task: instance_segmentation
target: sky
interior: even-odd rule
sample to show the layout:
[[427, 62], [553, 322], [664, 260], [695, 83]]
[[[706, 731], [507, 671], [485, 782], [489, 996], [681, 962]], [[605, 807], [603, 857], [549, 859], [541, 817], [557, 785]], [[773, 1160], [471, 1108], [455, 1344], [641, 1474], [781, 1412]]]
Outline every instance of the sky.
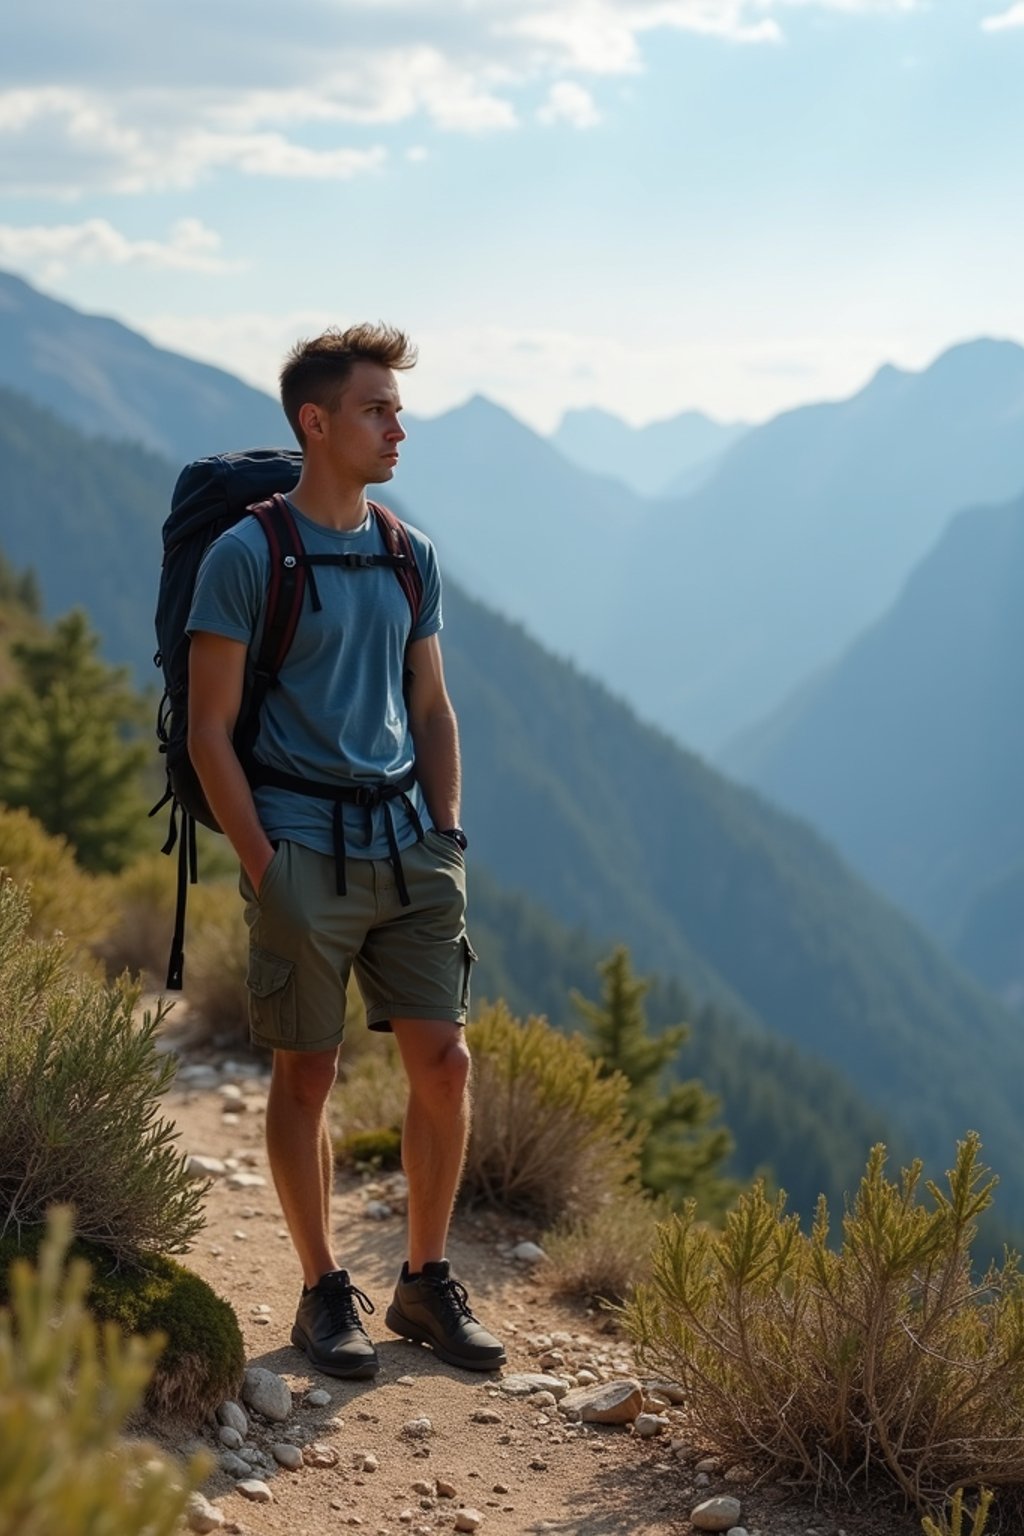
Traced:
[[162, 345], [214, 363], [273, 392], [281, 356], [294, 339], [357, 320], [383, 319], [407, 329], [419, 345], [420, 365], [402, 383], [406, 406], [429, 417], [481, 392], [546, 433], [569, 407], [600, 406], [637, 425], [696, 407], [722, 420], [762, 420], [797, 403], [852, 394], [885, 362], [918, 370], [950, 345], [983, 334], [1024, 340], [1024, 0], [287, 0], [56, 0], [8, 8], [0, 29], [0, 266], [77, 308], [115, 317]]

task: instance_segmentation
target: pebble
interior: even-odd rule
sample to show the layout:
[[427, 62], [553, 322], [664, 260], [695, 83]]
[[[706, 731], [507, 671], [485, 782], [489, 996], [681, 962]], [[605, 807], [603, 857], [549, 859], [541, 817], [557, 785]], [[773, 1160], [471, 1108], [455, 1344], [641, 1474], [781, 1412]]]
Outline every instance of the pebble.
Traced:
[[312, 1407], [325, 1407], [330, 1405], [332, 1401], [331, 1394], [324, 1389], [319, 1388], [311, 1390], [307, 1393], [304, 1400], [306, 1404]]
[[355, 1470], [373, 1473], [379, 1469], [379, 1461], [375, 1454], [368, 1452], [363, 1452], [355, 1454], [354, 1461]]
[[532, 1265], [546, 1262], [548, 1256], [540, 1246], [532, 1242], [524, 1241], [516, 1245], [512, 1251], [512, 1257], [519, 1262]]
[[502, 1415], [494, 1409], [481, 1409], [473, 1412], [471, 1416], [471, 1421], [480, 1424], [499, 1424], [503, 1422]]
[[273, 1494], [266, 1483], [257, 1479], [247, 1479], [236, 1484], [237, 1491], [249, 1500], [259, 1503], [268, 1503], [273, 1501]]
[[205, 1536], [209, 1533], [221, 1529], [225, 1523], [225, 1516], [221, 1510], [200, 1493], [194, 1492], [189, 1496], [185, 1513], [189, 1531]]
[[244, 1444], [244, 1436], [235, 1428], [228, 1424], [220, 1425], [218, 1432], [218, 1440], [227, 1450], [236, 1451]]
[[500, 1391], [509, 1396], [526, 1396], [538, 1391], [550, 1391], [558, 1398], [563, 1398], [569, 1389], [563, 1379], [552, 1375], [535, 1373], [513, 1373], [502, 1378], [499, 1384]]
[[251, 1465], [234, 1452], [228, 1450], [220, 1458], [220, 1466], [228, 1475], [234, 1478], [247, 1478], [252, 1470]]
[[302, 1454], [304, 1465], [323, 1468], [337, 1465], [339, 1458], [338, 1452], [334, 1447], [322, 1442], [315, 1442], [305, 1448]]
[[693, 1509], [690, 1516], [691, 1523], [698, 1531], [727, 1532], [737, 1525], [741, 1512], [740, 1501], [734, 1497], [725, 1495], [714, 1497], [704, 1501]]
[[185, 1172], [188, 1177], [198, 1179], [223, 1177], [227, 1171], [226, 1166], [222, 1160], [210, 1156], [198, 1155], [191, 1155], [187, 1160]]
[[457, 1494], [457, 1489], [455, 1484], [449, 1480], [438, 1477], [435, 1484], [437, 1496], [441, 1498], [450, 1499], [455, 1498]]
[[640, 1413], [634, 1423], [635, 1433], [642, 1438], [653, 1438], [663, 1433], [668, 1427], [668, 1421], [662, 1416], [650, 1413]]
[[290, 1416], [292, 1409], [291, 1391], [284, 1379], [264, 1367], [251, 1367], [245, 1372], [242, 1394], [243, 1403], [273, 1422], [283, 1422]]
[[226, 1182], [228, 1189], [236, 1191], [263, 1188], [267, 1187], [267, 1181], [262, 1175], [244, 1172], [234, 1172], [229, 1175]]
[[363, 1209], [363, 1214], [365, 1218], [378, 1221], [388, 1220], [394, 1213], [391, 1207], [383, 1201], [375, 1200], [368, 1200]]
[[434, 1431], [432, 1422], [427, 1416], [420, 1416], [406, 1422], [401, 1433], [410, 1438], [422, 1439], [432, 1435]]
[[298, 1446], [291, 1444], [279, 1443], [271, 1446], [271, 1453], [278, 1464], [290, 1470], [296, 1470], [303, 1465], [304, 1457], [302, 1450]]
[[466, 1507], [458, 1511], [455, 1522], [455, 1530], [459, 1532], [474, 1532], [478, 1530], [483, 1520], [481, 1513], [472, 1507]]

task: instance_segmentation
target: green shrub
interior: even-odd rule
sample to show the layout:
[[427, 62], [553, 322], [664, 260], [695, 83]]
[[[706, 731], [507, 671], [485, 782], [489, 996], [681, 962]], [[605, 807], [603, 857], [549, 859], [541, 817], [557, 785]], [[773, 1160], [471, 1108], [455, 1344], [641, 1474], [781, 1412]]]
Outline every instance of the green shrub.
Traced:
[[203, 1189], [186, 1176], [183, 1157], [176, 1150], [174, 1125], [159, 1116], [159, 1099], [174, 1075], [174, 1062], [154, 1049], [160, 1014], [134, 1018], [138, 994], [124, 979], [108, 986], [73, 973], [61, 942], [29, 939], [29, 908], [24, 894], [10, 880], [0, 883], [0, 1235], [42, 1222], [50, 1204], [73, 1203], [78, 1233], [128, 1262], [140, 1252], [179, 1252], [201, 1230]]
[[994, 1497], [992, 1490], [981, 1490], [979, 1501], [973, 1516], [970, 1531], [966, 1532], [963, 1525], [965, 1514], [970, 1518], [970, 1512], [964, 1510], [964, 1489], [956, 1490], [950, 1503], [949, 1518], [940, 1515], [941, 1524], [926, 1516], [922, 1520], [923, 1536], [984, 1536], [988, 1516]]
[[568, 1215], [582, 1219], [601, 1209], [609, 1199], [634, 1191], [639, 1165], [638, 1137], [628, 1129], [627, 1111], [629, 1084], [619, 1073], [604, 1078], [578, 1038], [566, 1038], [537, 1016], [520, 1023], [501, 1002], [487, 1010], [466, 1029], [473, 1060], [475, 1111], [462, 1186], [465, 1198], [531, 1214], [543, 1222], [556, 1222]]
[[[98, 1321], [115, 1323], [125, 1336], [161, 1333], [165, 1341], [146, 1390], [146, 1405], [155, 1414], [174, 1414], [198, 1423], [223, 1400], [236, 1394], [244, 1371], [244, 1345], [235, 1313], [201, 1278], [169, 1258], [150, 1253], [131, 1266], [115, 1266], [105, 1250], [77, 1239], [72, 1243], [69, 1256], [87, 1263], [91, 1277], [85, 1304]], [[45, 1238], [44, 1227], [33, 1227], [0, 1239], [0, 1306], [9, 1302], [10, 1266], [19, 1258], [35, 1259]]]
[[821, 1199], [810, 1237], [784, 1211], [784, 1196], [771, 1205], [760, 1185], [742, 1196], [719, 1234], [697, 1223], [692, 1206], [660, 1227], [652, 1280], [638, 1288], [623, 1313], [641, 1362], [681, 1381], [696, 1427], [727, 1456], [758, 1465], [775, 1475], [839, 1489], [858, 1483], [893, 1490], [924, 1514], [943, 1505], [948, 1488], [983, 1485], [1019, 1496], [1024, 1485], [1024, 1286], [1016, 1254], [978, 1279], [971, 1272], [970, 1252], [978, 1216], [990, 1205], [993, 1183], [978, 1163], [979, 1138], [971, 1133], [959, 1147], [946, 1192], [928, 1182], [929, 1206], [918, 1199], [921, 1169], [916, 1163], [894, 1184], [885, 1177], [885, 1148], [874, 1147], [855, 1200], [844, 1217], [841, 1249], [830, 1248], [828, 1210]]
[[401, 1167], [401, 1150], [402, 1136], [400, 1128], [389, 1126], [370, 1130], [352, 1132], [335, 1139], [335, 1158], [339, 1165], [356, 1169], [393, 1170]]
[[85, 1311], [88, 1265], [76, 1260], [64, 1273], [64, 1261], [71, 1225], [68, 1210], [51, 1214], [51, 1231], [42, 1246], [38, 1273], [21, 1259], [11, 1267], [11, 1310], [0, 1312], [0, 1536], [173, 1536], [191, 1493], [209, 1468], [197, 1458], [186, 1467], [176, 1464], [147, 1442], [122, 1438], [124, 1426], [139, 1406], [160, 1347], [159, 1339], [124, 1338], [113, 1323], [100, 1330]]

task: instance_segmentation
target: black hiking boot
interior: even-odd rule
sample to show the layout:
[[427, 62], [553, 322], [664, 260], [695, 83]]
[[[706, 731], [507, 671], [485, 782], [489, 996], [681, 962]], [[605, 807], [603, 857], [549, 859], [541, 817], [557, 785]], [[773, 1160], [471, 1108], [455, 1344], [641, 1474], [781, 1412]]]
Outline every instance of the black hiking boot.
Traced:
[[379, 1364], [376, 1352], [363, 1326], [356, 1302], [369, 1314], [375, 1310], [368, 1297], [351, 1284], [348, 1272], [343, 1269], [325, 1274], [314, 1287], [304, 1287], [291, 1335], [291, 1343], [306, 1353], [311, 1363], [320, 1371], [330, 1375], [354, 1379], [368, 1378], [376, 1374]]
[[384, 1321], [391, 1330], [409, 1339], [430, 1345], [438, 1356], [447, 1363], [473, 1370], [497, 1370], [506, 1363], [504, 1347], [476, 1318], [469, 1307], [467, 1290], [451, 1276], [449, 1261], [427, 1262], [418, 1275], [411, 1276], [405, 1263]]

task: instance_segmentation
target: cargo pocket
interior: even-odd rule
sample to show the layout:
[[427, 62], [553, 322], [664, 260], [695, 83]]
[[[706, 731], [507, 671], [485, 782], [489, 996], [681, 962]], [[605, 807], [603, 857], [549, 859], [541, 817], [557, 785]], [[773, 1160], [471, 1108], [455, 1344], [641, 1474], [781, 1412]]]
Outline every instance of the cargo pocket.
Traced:
[[464, 968], [461, 1001], [461, 1008], [468, 1009], [470, 1000], [470, 987], [472, 966], [477, 962], [478, 958], [470, 943], [468, 936], [463, 935], [462, 941]]
[[251, 1033], [268, 1043], [290, 1043], [295, 1041], [297, 1030], [297, 1017], [293, 962], [254, 946], [250, 951], [247, 984], [249, 995]]

